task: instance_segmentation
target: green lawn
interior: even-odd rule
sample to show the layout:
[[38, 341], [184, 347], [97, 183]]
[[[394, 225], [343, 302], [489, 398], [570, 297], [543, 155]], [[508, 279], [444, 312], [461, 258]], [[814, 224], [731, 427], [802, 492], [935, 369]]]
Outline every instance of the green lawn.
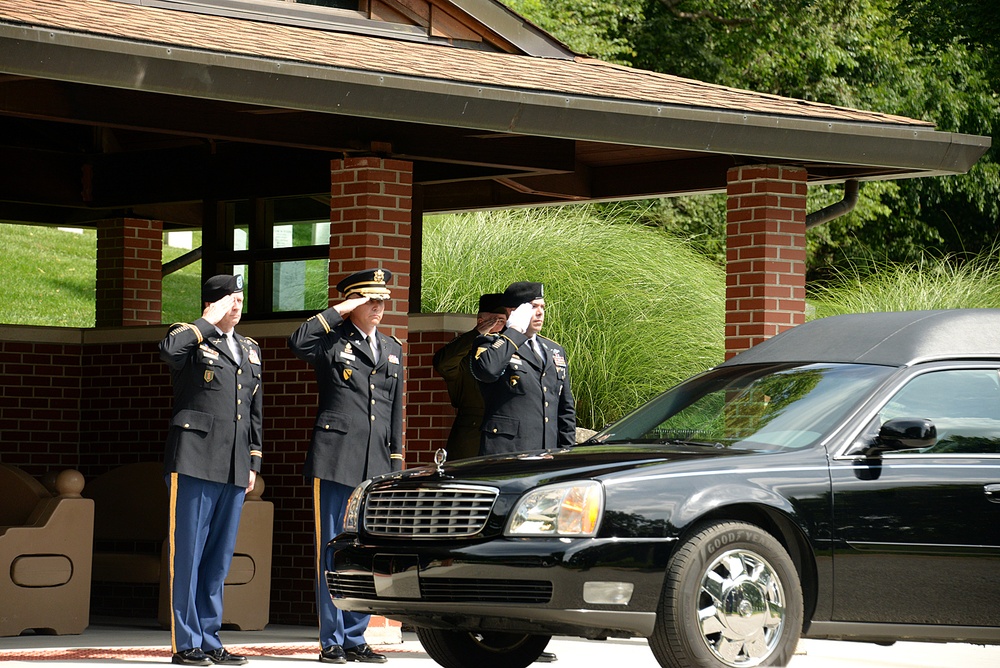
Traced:
[[[56, 228], [0, 224], [0, 287], [4, 295], [0, 302], [0, 323], [9, 324], [75, 327], [93, 327], [95, 323], [96, 231], [86, 230], [81, 233]], [[165, 278], [163, 288], [163, 322], [190, 321], [200, 315], [200, 261]], [[162, 254], [165, 262], [183, 254], [187, 250], [165, 246]], [[200, 244], [200, 233], [196, 233], [195, 245]]]

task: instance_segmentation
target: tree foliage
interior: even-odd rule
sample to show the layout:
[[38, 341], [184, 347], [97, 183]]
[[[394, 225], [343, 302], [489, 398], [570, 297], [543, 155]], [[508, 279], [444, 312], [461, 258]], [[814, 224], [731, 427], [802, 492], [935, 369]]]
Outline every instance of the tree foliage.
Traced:
[[[927, 120], [943, 131], [992, 136], [1000, 135], [1000, 4], [993, 0], [633, 0], [579, 5], [569, 0], [512, 0], [512, 5], [576, 49], [616, 62], [734, 87]], [[966, 175], [864, 184], [857, 211], [812, 230], [808, 242], [811, 278], [828, 276], [845, 267], [918, 259], [928, 248], [951, 257], [972, 256], [996, 243], [1000, 221], [1000, 167], [994, 147]], [[723, 224], [701, 217], [718, 206], [674, 201], [649, 207], [649, 215], [718, 257]], [[840, 188], [810, 188], [810, 210], [833, 201]]]

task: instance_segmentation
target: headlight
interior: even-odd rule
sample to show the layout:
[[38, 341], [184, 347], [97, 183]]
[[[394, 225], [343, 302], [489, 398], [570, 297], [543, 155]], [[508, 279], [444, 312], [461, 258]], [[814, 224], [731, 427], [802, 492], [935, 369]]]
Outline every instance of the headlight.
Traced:
[[552, 536], [593, 536], [598, 528], [603, 506], [603, 486], [595, 481], [582, 481], [543, 487], [535, 490], [522, 497], [511, 516], [505, 534], [513, 536], [537, 535]]
[[371, 480], [366, 480], [356, 487], [348, 499], [344, 513], [343, 524], [343, 531], [351, 533], [359, 533], [360, 514], [363, 496], [366, 489], [371, 484]]

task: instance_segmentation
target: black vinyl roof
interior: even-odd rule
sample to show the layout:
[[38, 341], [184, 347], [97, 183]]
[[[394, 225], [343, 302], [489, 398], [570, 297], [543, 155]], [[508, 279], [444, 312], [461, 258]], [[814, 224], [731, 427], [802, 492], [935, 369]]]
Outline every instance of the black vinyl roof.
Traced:
[[815, 320], [788, 330], [763, 342], [725, 362], [722, 366], [758, 363], [805, 362], [863, 363], [894, 366], [903, 366], [923, 361], [960, 358], [1000, 358], [1000, 309], [956, 309], [896, 312], [864, 313], [835, 316]]

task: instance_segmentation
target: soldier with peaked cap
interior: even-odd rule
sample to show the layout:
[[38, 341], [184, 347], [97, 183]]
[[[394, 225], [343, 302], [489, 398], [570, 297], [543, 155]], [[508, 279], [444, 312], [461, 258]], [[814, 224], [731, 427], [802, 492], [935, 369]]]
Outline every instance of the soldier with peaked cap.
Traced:
[[242, 665], [247, 658], [228, 653], [219, 638], [223, 611], [223, 588], [234, 550], [245, 493], [253, 489], [262, 461], [262, 375], [261, 350], [256, 342], [233, 331], [243, 312], [243, 276], [219, 275], [209, 278], [202, 288], [203, 315], [194, 322], [173, 324], [159, 346], [160, 356], [170, 367], [174, 397], [173, 411], [166, 444], [165, 473], [170, 493], [169, 579], [172, 612], [171, 623], [172, 662], [181, 665]]
[[480, 296], [475, 328], [458, 336], [437, 351], [433, 359], [433, 368], [446, 382], [452, 406], [456, 409], [456, 415], [446, 445], [449, 461], [478, 455], [480, 444], [480, 430], [484, 409], [483, 399], [476, 381], [469, 369], [468, 353], [479, 336], [500, 331], [506, 323], [507, 310], [503, 305], [503, 295], [499, 293], [487, 293]]
[[484, 416], [481, 428], [481, 455], [572, 446], [575, 442], [576, 417], [566, 353], [559, 344], [538, 334], [544, 324], [545, 310], [544, 289], [542, 283], [523, 281], [511, 284], [504, 292], [505, 306], [512, 310], [503, 331], [478, 337], [469, 358], [470, 371], [477, 380], [484, 400]]
[[313, 487], [316, 551], [316, 599], [320, 630], [320, 661], [331, 663], [351, 661], [382, 663], [387, 659], [366, 645], [364, 634], [370, 615], [340, 610], [334, 606], [325, 581], [324, 554], [327, 543], [342, 531], [343, 516], [348, 498], [356, 486], [368, 478], [403, 469], [403, 373], [401, 341], [378, 331], [390, 293], [386, 286], [392, 275], [388, 270], [372, 269], [348, 276], [336, 286], [346, 300], [308, 319], [288, 338], [292, 353], [314, 366], [319, 390], [319, 404], [303, 474]]

